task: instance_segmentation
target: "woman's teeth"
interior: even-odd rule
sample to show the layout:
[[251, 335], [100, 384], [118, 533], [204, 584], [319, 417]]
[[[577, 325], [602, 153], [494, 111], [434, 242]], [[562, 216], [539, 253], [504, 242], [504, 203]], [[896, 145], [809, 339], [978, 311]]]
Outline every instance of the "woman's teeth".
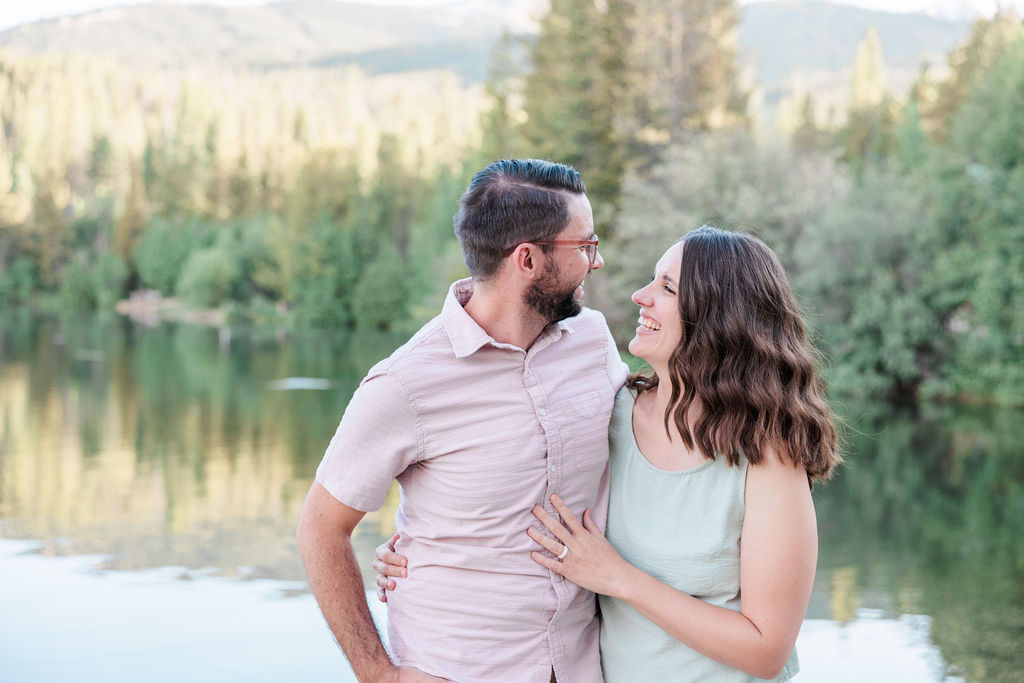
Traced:
[[647, 329], [654, 331], [660, 330], [660, 325], [654, 321], [642, 315], [639, 318], [639, 324]]

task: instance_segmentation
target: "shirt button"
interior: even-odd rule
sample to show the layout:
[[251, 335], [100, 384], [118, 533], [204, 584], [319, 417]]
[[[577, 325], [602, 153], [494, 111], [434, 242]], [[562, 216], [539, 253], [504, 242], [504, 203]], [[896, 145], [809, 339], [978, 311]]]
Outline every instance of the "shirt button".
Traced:
[[541, 416], [546, 416], [547, 414], [547, 409], [545, 408], [541, 408], [540, 407], [539, 412]]
[[553, 464], [549, 467], [552, 472], [556, 472], [557, 470], [557, 466]]
[[557, 626], [555, 623], [551, 623], [549, 627], [549, 629], [552, 633], [553, 632], [557, 631]]

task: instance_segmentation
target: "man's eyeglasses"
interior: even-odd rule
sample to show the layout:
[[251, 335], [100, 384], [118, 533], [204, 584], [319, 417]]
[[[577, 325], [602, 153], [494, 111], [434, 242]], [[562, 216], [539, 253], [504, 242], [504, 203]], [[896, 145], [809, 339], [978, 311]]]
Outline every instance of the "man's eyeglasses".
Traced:
[[521, 244], [526, 243], [551, 246], [575, 246], [584, 250], [589, 260], [590, 266], [593, 267], [597, 259], [599, 239], [596, 235], [586, 240], [529, 240], [515, 244], [504, 253], [503, 256], [508, 256]]

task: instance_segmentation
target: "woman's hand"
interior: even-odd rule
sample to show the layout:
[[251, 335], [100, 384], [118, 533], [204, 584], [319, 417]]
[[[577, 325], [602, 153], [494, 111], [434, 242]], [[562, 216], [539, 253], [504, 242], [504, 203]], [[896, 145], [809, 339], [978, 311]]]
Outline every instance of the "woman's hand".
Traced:
[[[607, 540], [592, 519], [589, 509], [584, 512], [582, 525], [558, 495], [551, 495], [551, 502], [563, 521], [564, 525], [553, 518], [538, 504], [531, 511], [558, 540], [551, 539], [532, 527], [527, 530], [527, 535], [556, 557], [550, 557], [536, 550], [530, 554], [533, 560], [582, 587], [597, 593], [621, 597], [634, 569], [621, 556]], [[568, 547], [568, 551], [561, 560], [556, 558]]]
[[378, 586], [377, 596], [380, 602], [387, 602], [386, 590], [395, 590], [397, 583], [388, 577], [407, 577], [407, 558], [395, 552], [395, 545], [401, 534], [396, 533], [393, 537], [378, 546], [375, 550], [375, 559], [372, 566], [377, 573], [376, 582]]

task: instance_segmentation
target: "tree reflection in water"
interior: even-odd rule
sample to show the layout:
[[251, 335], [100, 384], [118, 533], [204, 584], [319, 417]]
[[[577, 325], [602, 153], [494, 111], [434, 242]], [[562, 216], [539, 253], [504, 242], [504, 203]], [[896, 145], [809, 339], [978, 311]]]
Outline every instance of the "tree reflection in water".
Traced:
[[953, 406], [845, 408], [850, 427], [848, 459], [836, 481], [815, 491], [821, 546], [819, 572], [832, 575], [831, 618], [843, 622], [861, 605], [884, 610], [889, 615], [920, 614], [931, 616], [931, 637], [948, 663], [947, 673], [973, 681], [1019, 681], [1024, 661], [1024, 538], [1019, 532], [1024, 523], [1024, 413], [1015, 410]]
[[[0, 325], [0, 536], [43, 540], [48, 554], [108, 554], [110, 569], [135, 569], [172, 565], [215, 568], [224, 574], [297, 580], [305, 577], [294, 543], [294, 525], [317, 464], [358, 381], [373, 362], [399, 344], [402, 339], [377, 333], [358, 334], [297, 333], [284, 340], [274, 331], [236, 334], [225, 348], [216, 329], [168, 325], [146, 330], [116, 318], [38, 320], [26, 315], [4, 316]], [[328, 378], [331, 387], [324, 391], [273, 391], [271, 382], [291, 376]], [[372, 548], [392, 526], [395, 500], [389, 511], [368, 516], [385, 520], [383, 532], [370, 523], [359, 527]]]

